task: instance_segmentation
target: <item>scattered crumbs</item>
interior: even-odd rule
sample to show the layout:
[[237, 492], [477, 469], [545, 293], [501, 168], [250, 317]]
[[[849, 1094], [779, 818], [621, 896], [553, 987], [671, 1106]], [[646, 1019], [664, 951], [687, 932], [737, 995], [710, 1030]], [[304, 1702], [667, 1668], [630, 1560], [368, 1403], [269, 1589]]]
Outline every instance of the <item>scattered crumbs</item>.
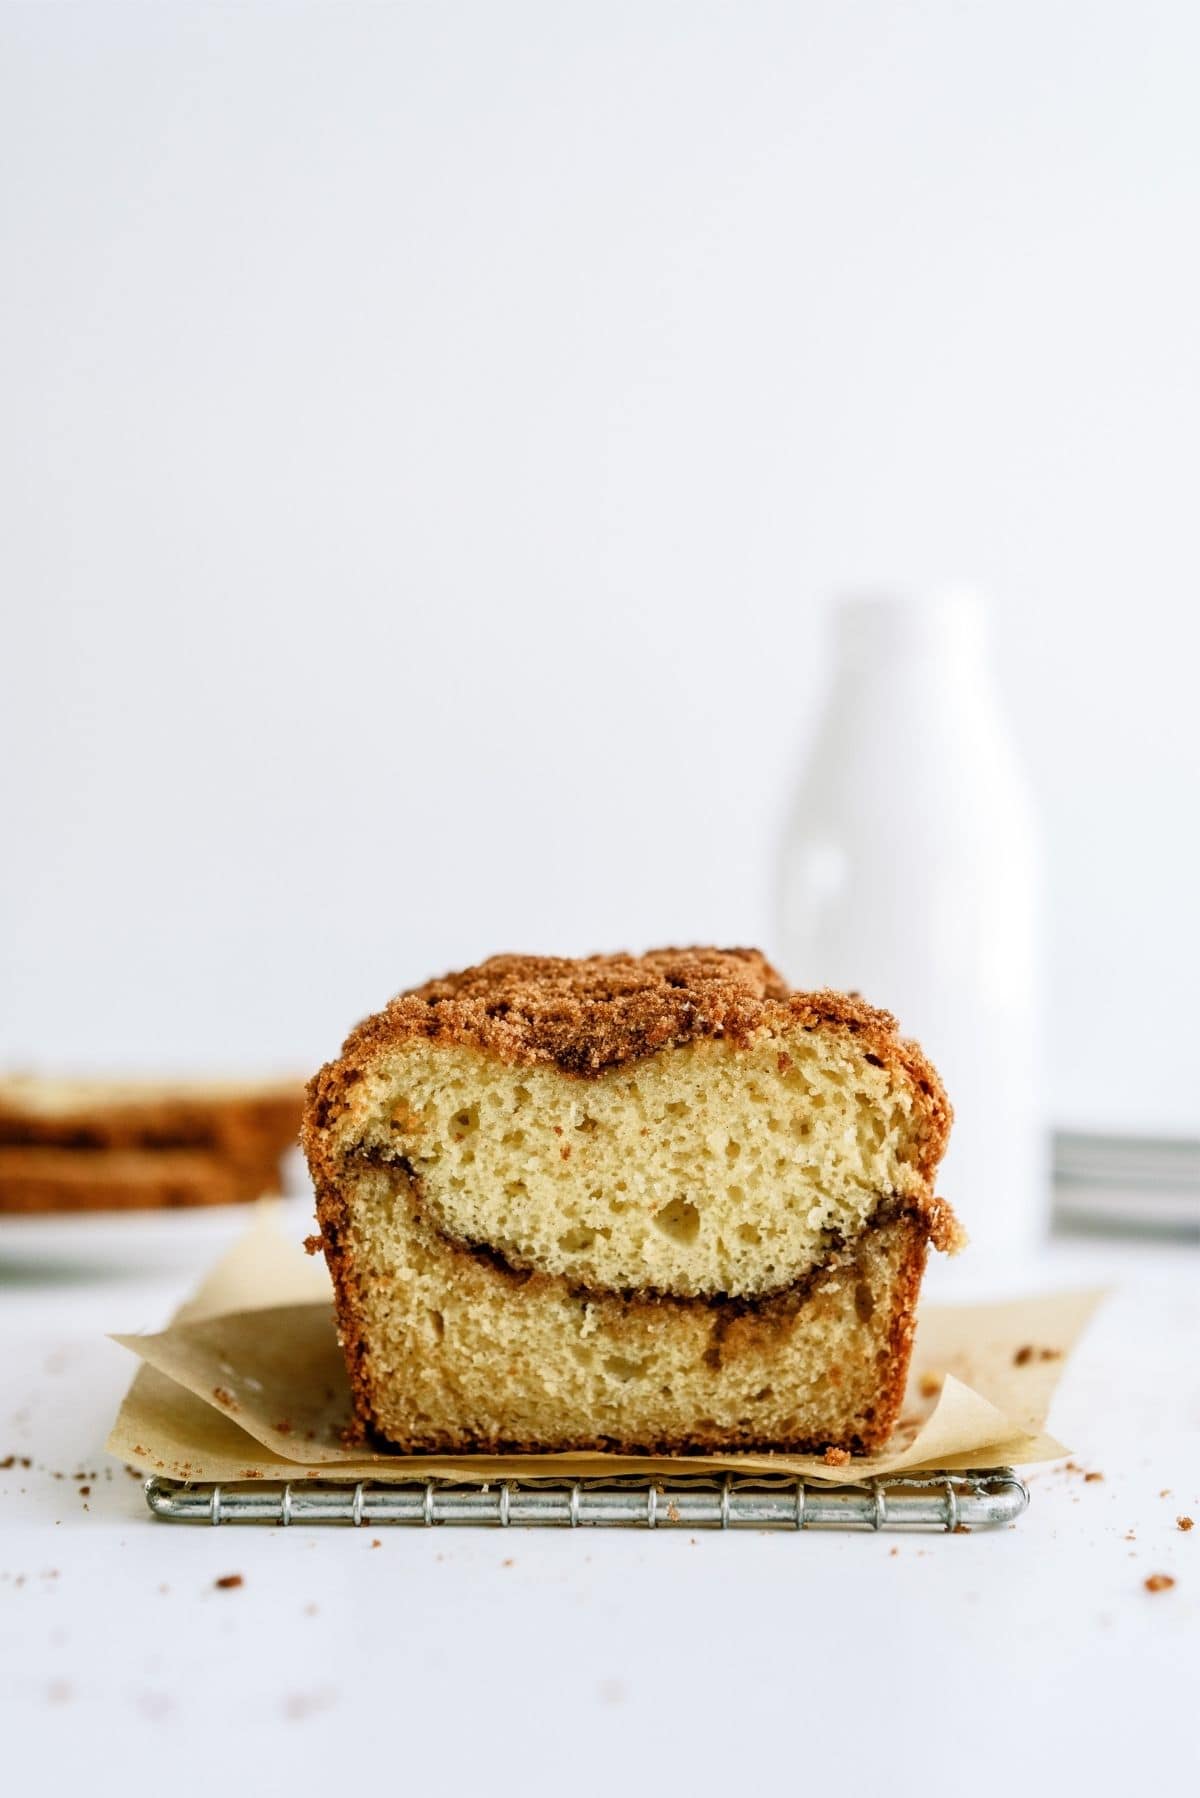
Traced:
[[960, 1534], [967, 1534], [972, 1533], [970, 1527], [961, 1522], [956, 1523], [951, 1533]]
[[237, 1410], [237, 1405], [234, 1396], [228, 1389], [222, 1386], [215, 1386], [212, 1390], [212, 1396], [218, 1404], [228, 1409]]
[[215, 1589], [228, 1590], [242, 1587], [244, 1583], [244, 1576], [239, 1573], [230, 1573], [216, 1578], [214, 1582]]
[[1039, 1359], [1044, 1362], [1062, 1359], [1064, 1351], [1058, 1348], [1043, 1347], [1039, 1351]]
[[263, 1477], [261, 1469], [253, 1468], [244, 1468], [241, 1472], [241, 1477], [248, 1480], [261, 1478]]
[[306, 1693], [295, 1693], [286, 1697], [283, 1702], [283, 1711], [286, 1718], [292, 1721], [301, 1721], [316, 1713], [331, 1708], [336, 1701], [336, 1694], [330, 1689], [326, 1688]]
[[140, 1481], [143, 1477], [140, 1471], [126, 1464], [124, 1470], [127, 1475], [135, 1480]]
[[825, 1465], [833, 1467], [839, 1467], [848, 1464], [851, 1458], [848, 1449], [830, 1446], [826, 1449], [822, 1458]]
[[1089, 1483], [1103, 1481], [1105, 1477], [1102, 1471], [1092, 1470], [1084, 1474], [1085, 1483]]
[[920, 1396], [927, 1399], [935, 1398], [940, 1394], [943, 1383], [943, 1376], [930, 1372], [926, 1372], [919, 1377], [918, 1388]]
[[0, 1470], [7, 1470], [18, 1467], [28, 1470], [33, 1465], [30, 1457], [9, 1453], [0, 1462]]
[[79, 1487], [80, 1496], [84, 1498], [90, 1497], [91, 1489], [90, 1484], [84, 1484]]
[[666, 1514], [669, 1521], [673, 1524], [678, 1524], [681, 1520], [679, 1510], [677, 1504], [673, 1500], [668, 1503]]
[[1191, 1531], [1194, 1526], [1194, 1519], [1189, 1515], [1181, 1515], [1176, 1518], [1176, 1523], [1178, 1530], [1186, 1532]]
[[693, 1546], [697, 1546], [697, 1538], [693, 1536], [694, 1537], [689, 1538], [689, 1545]]
[[899, 1553], [898, 1546], [892, 1546], [889, 1551], [889, 1557], [897, 1557]]
[[289, 1419], [281, 1419], [275, 1423], [273, 1427], [278, 1433], [286, 1436], [291, 1434], [293, 1426]]
[[380, 1538], [372, 1538], [370, 1545], [372, 1549], [377, 1549], [382, 1546], [382, 1542]]
[[321, 1234], [309, 1234], [303, 1240], [303, 1246], [307, 1255], [312, 1256], [322, 1252], [324, 1248], [324, 1241]]
[[1175, 1586], [1176, 1582], [1173, 1576], [1161, 1573], [1156, 1573], [1146, 1577], [1143, 1583], [1146, 1590], [1152, 1594], [1171, 1589]]
[[1162, 1489], [1159, 1494], [1160, 1499], [1171, 1496], [1171, 1489]]
[[1014, 1353], [1013, 1358], [1014, 1365], [1020, 1367], [1025, 1366], [1033, 1360], [1035, 1351], [1032, 1345], [1021, 1345]]
[[506, 1568], [509, 1568], [515, 1565], [515, 1560], [511, 1557], [503, 1559], [502, 1566]]
[[1125, 1535], [1123, 1539], [1127, 1541], [1133, 1541], [1137, 1540], [1135, 1532], [1131, 1528]]

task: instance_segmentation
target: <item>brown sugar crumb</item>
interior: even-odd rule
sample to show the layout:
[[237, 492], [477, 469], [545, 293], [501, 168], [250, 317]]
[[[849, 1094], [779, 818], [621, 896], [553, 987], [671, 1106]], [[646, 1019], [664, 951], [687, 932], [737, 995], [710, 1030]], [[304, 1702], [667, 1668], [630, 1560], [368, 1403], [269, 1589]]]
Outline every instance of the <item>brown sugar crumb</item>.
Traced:
[[279, 1434], [288, 1435], [292, 1432], [293, 1425], [289, 1419], [281, 1419], [272, 1426]]
[[515, 1565], [515, 1560], [510, 1557], [505, 1559], [501, 1562], [503, 1567], [508, 1568]]
[[845, 1449], [831, 1446], [826, 1449], [822, 1458], [825, 1465], [833, 1467], [839, 1467], [848, 1464], [851, 1458], [849, 1451]]
[[212, 1396], [219, 1405], [232, 1410], [237, 1410], [237, 1405], [234, 1396], [224, 1386], [215, 1386], [212, 1390]]
[[972, 1532], [970, 1527], [960, 1522], [955, 1525], [951, 1533], [960, 1534], [968, 1534]]
[[889, 1551], [889, 1557], [898, 1557], [899, 1551], [897, 1546], [892, 1546]]
[[1039, 1350], [1039, 1359], [1042, 1361], [1051, 1361], [1063, 1358], [1064, 1350], [1056, 1348], [1044, 1347]]
[[303, 1246], [307, 1255], [312, 1256], [323, 1253], [325, 1248], [324, 1239], [321, 1234], [314, 1233], [304, 1237]]
[[79, 1487], [80, 1496], [85, 1498], [90, 1496], [91, 1490], [90, 1484], [84, 1484]]
[[1091, 1483], [1105, 1480], [1105, 1477], [1102, 1471], [1093, 1470], [1088, 1472], [1084, 1475], [1085, 1483]]
[[1165, 1498], [1171, 1495], [1172, 1489], [1161, 1489], [1158, 1495], [1160, 1498]]
[[1184, 1532], [1191, 1531], [1194, 1526], [1194, 1521], [1192, 1517], [1188, 1515], [1181, 1515], [1176, 1518], [1176, 1524], [1178, 1529]]
[[943, 1376], [927, 1372], [920, 1376], [918, 1388], [921, 1397], [928, 1399], [937, 1397], [941, 1392], [943, 1384]]
[[1035, 1352], [1033, 1346], [1027, 1344], [1018, 1348], [1013, 1355], [1013, 1364], [1019, 1367], [1027, 1365], [1033, 1360]]
[[382, 1541], [378, 1538], [373, 1538], [369, 1546], [373, 1549], [377, 1549], [382, 1547]]
[[232, 1573], [217, 1577], [214, 1582], [215, 1589], [228, 1590], [242, 1587], [244, 1583], [244, 1576], [239, 1573]]
[[1171, 1589], [1175, 1586], [1176, 1582], [1173, 1576], [1157, 1573], [1146, 1577], [1143, 1583], [1145, 1588], [1148, 1592], [1155, 1593]]

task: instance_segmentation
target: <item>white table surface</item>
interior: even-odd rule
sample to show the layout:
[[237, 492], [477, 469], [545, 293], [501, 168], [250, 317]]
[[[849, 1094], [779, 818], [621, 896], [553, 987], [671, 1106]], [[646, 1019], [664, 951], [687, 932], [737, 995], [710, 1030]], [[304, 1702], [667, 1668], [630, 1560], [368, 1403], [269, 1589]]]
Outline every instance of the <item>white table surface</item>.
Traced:
[[[267, 1781], [313, 1791], [352, 1780], [404, 1791], [581, 1792], [740, 1785], [922, 1791], [948, 1780], [968, 1792], [1196, 1790], [1200, 1728], [1200, 1255], [1185, 1247], [1055, 1243], [1028, 1274], [1035, 1284], [1116, 1283], [1065, 1375], [1051, 1424], [1100, 1482], [1055, 1468], [1032, 1471], [1032, 1508], [1016, 1527], [961, 1536], [702, 1534], [168, 1526], [148, 1519], [140, 1487], [101, 1447], [134, 1363], [103, 1332], [159, 1327], [193, 1281], [184, 1274], [83, 1280], [0, 1277], [0, 1452], [32, 1459], [0, 1472], [0, 1684], [6, 1790], [86, 1793]], [[1174, 1589], [1149, 1595], [1142, 1581], [1157, 1571], [1175, 1576]], [[243, 1586], [221, 1591], [213, 1581], [236, 1571]]]

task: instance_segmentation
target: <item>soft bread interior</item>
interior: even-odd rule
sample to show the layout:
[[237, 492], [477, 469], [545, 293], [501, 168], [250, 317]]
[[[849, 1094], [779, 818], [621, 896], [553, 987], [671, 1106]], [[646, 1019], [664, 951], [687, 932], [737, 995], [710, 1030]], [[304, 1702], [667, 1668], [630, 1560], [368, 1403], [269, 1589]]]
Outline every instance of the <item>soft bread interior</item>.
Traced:
[[922, 1114], [917, 1094], [903, 1073], [880, 1066], [845, 1031], [766, 1033], [748, 1048], [705, 1039], [591, 1079], [569, 1078], [553, 1067], [512, 1066], [472, 1048], [409, 1042], [367, 1070], [341, 1123], [339, 1154], [400, 1165], [412, 1175], [425, 1222], [452, 1242], [492, 1250], [515, 1269], [565, 1276], [581, 1289], [743, 1297], [767, 1295], [793, 1284], [860, 1232], [882, 1198], [927, 1195], [918, 1164]]

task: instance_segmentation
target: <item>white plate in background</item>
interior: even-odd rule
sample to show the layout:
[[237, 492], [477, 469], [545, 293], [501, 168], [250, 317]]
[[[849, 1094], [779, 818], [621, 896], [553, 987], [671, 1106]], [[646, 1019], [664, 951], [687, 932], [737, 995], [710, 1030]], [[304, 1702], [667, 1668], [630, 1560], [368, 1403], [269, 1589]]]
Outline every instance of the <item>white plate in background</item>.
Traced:
[[280, 1229], [299, 1240], [315, 1229], [312, 1194], [307, 1194], [225, 1206], [0, 1215], [0, 1282], [9, 1274], [115, 1274], [157, 1270], [202, 1269], [249, 1228], [261, 1204], [275, 1207]]

